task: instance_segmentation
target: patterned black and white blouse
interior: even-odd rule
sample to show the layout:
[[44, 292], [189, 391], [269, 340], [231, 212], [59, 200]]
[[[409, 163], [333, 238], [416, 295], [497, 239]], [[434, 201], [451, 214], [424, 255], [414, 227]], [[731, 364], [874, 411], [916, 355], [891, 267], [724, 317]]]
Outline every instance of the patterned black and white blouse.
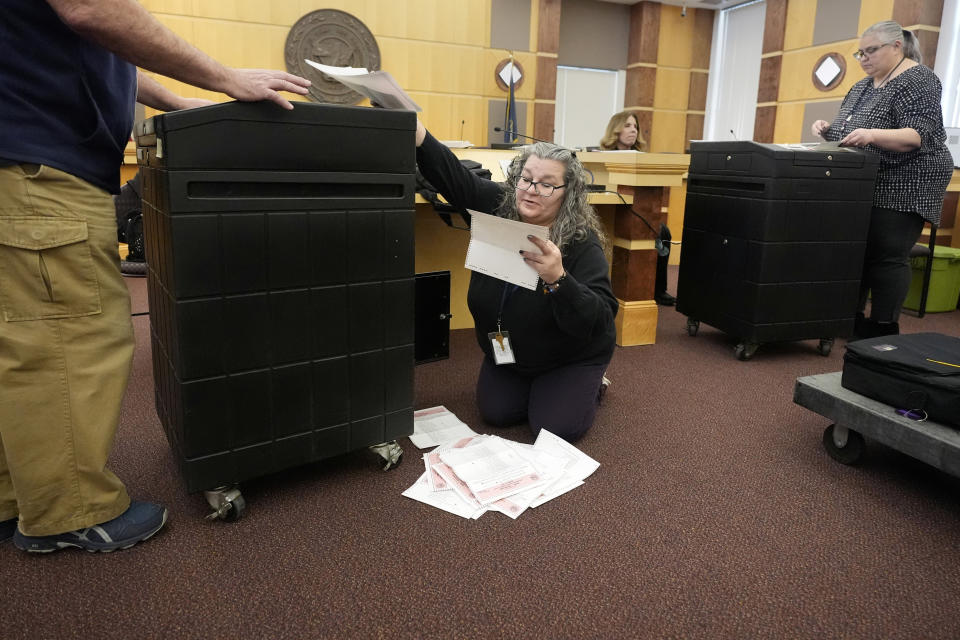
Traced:
[[873, 205], [905, 212], [915, 212], [934, 224], [939, 224], [945, 191], [953, 170], [952, 156], [946, 146], [941, 105], [942, 86], [936, 75], [926, 66], [916, 65], [903, 72], [878, 89], [873, 87], [873, 78], [869, 76], [856, 83], [844, 98], [837, 117], [823, 135], [828, 141], [838, 141], [857, 128], [886, 129], [914, 128], [922, 139], [920, 148], [907, 152], [896, 152], [869, 145], [865, 148], [878, 155], [880, 160]]

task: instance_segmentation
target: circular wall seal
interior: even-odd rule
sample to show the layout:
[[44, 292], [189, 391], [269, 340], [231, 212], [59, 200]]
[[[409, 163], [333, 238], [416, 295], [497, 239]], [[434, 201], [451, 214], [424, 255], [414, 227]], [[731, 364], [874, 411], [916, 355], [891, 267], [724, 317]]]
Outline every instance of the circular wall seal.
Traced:
[[288, 34], [285, 45], [285, 63], [288, 71], [311, 80], [309, 95], [314, 101], [339, 104], [355, 104], [364, 97], [303, 61], [307, 59], [329, 66], [344, 67], [362, 67], [371, 71], [380, 69], [380, 52], [373, 34], [359, 19], [343, 11], [332, 9], [321, 9], [306, 14], [295, 23]]
[[830, 52], [820, 57], [812, 68], [811, 79], [814, 86], [821, 91], [830, 91], [839, 85], [845, 76], [846, 68], [846, 63], [845, 58], [838, 53], [834, 52]]

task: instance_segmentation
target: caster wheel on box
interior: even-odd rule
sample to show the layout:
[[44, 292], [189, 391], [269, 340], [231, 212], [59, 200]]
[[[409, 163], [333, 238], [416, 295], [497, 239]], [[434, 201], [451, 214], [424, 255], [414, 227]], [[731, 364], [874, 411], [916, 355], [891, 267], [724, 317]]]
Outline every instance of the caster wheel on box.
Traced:
[[213, 511], [205, 517], [210, 520], [219, 519], [228, 522], [238, 521], [246, 511], [246, 502], [237, 486], [225, 486], [203, 492], [208, 503]]
[[688, 318], [687, 323], [687, 331], [689, 336], [693, 337], [697, 335], [699, 328], [700, 322], [697, 320]]
[[738, 359], [743, 361], [751, 359], [755, 354], [759, 346], [759, 343], [741, 342], [735, 348], [735, 354]]
[[395, 440], [368, 447], [371, 451], [381, 457], [380, 463], [382, 464], [382, 470], [387, 471], [397, 467], [402, 460], [403, 450]]
[[856, 465], [862, 458], [866, 449], [864, 437], [859, 433], [841, 425], [831, 424], [825, 430], [823, 436], [823, 443], [828, 453], [834, 460], [847, 465]]
[[831, 352], [834, 342], [834, 338], [824, 338], [820, 340], [817, 349], [820, 354], [825, 357], [829, 356]]

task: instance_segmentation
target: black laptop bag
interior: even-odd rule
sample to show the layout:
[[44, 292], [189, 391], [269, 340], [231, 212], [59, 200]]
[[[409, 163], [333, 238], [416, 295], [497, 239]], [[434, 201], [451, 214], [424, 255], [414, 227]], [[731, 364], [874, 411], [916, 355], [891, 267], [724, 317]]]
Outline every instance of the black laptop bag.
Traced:
[[960, 338], [934, 333], [919, 333], [902, 335], [891, 335], [855, 341], [847, 344], [841, 381], [843, 387], [900, 409], [925, 411], [930, 420], [960, 428]]

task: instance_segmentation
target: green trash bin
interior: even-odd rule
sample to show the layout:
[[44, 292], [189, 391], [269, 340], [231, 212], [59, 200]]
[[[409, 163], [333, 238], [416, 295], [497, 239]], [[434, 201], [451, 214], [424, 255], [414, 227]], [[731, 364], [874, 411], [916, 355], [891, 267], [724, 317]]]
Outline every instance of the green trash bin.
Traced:
[[[937, 245], [935, 246], [926, 308], [926, 312], [942, 312], [951, 311], [957, 308], [960, 295], [960, 249]], [[919, 310], [926, 256], [921, 256], [911, 259], [912, 275], [911, 284], [903, 306], [912, 310]]]

